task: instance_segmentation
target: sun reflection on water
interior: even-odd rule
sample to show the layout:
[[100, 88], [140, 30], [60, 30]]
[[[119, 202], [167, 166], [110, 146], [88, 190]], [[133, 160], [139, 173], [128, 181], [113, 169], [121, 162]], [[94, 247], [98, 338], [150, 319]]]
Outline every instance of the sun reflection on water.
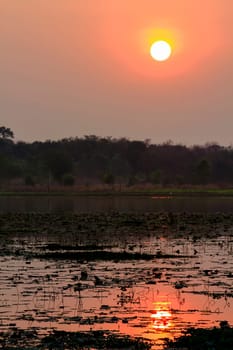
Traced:
[[152, 322], [153, 320], [153, 325], [152, 327], [157, 330], [164, 331], [168, 331], [172, 326], [172, 322], [171, 303], [168, 301], [157, 301], [155, 302], [154, 303], [153, 312], [151, 316]]

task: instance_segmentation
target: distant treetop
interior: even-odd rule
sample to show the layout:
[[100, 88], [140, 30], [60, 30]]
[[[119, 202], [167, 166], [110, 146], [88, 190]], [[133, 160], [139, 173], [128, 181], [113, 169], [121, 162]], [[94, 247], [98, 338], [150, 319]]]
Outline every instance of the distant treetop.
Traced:
[[0, 126], [0, 138], [5, 139], [12, 139], [14, 138], [14, 134], [12, 130], [9, 128], [2, 126]]

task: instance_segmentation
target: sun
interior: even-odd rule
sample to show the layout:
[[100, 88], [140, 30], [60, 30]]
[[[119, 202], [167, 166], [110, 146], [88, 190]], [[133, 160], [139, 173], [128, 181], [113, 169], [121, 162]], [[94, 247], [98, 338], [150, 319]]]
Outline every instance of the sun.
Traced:
[[170, 44], [168, 42], [161, 40], [160, 40], [153, 43], [150, 49], [150, 53], [153, 59], [160, 62], [165, 61], [169, 59], [172, 53], [172, 49]]

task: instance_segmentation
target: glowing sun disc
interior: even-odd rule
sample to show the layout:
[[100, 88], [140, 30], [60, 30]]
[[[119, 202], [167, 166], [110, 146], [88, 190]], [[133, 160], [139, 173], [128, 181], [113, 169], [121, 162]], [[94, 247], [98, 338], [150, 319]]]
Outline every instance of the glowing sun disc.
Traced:
[[157, 60], [155, 61], [161, 61], [159, 62], [165, 61], [170, 58], [172, 51], [171, 46], [165, 41], [164, 41], [160, 40], [162, 41], [157, 41], [152, 44], [150, 51], [150, 53], [153, 59]]

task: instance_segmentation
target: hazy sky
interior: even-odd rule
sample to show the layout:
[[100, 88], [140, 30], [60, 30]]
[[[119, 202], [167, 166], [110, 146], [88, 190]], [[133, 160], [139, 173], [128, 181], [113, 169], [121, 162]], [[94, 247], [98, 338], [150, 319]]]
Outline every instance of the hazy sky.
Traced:
[[[99, 136], [128, 137], [132, 139], [150, 139], [154, 142], [163, 142], [169, 140], [190, 145], [212, 142], [228, 145], [233, 142], [233, 0], [19, 0], [0, 0], [0, 124], [12, 128], [18, 140], [32, 141], [94, 134]], [[150, 46], [154, 40], [160, 39], [170, 40], [173, 47], [173, 54], [169, 61], [157, 63], [150, 56]]]

